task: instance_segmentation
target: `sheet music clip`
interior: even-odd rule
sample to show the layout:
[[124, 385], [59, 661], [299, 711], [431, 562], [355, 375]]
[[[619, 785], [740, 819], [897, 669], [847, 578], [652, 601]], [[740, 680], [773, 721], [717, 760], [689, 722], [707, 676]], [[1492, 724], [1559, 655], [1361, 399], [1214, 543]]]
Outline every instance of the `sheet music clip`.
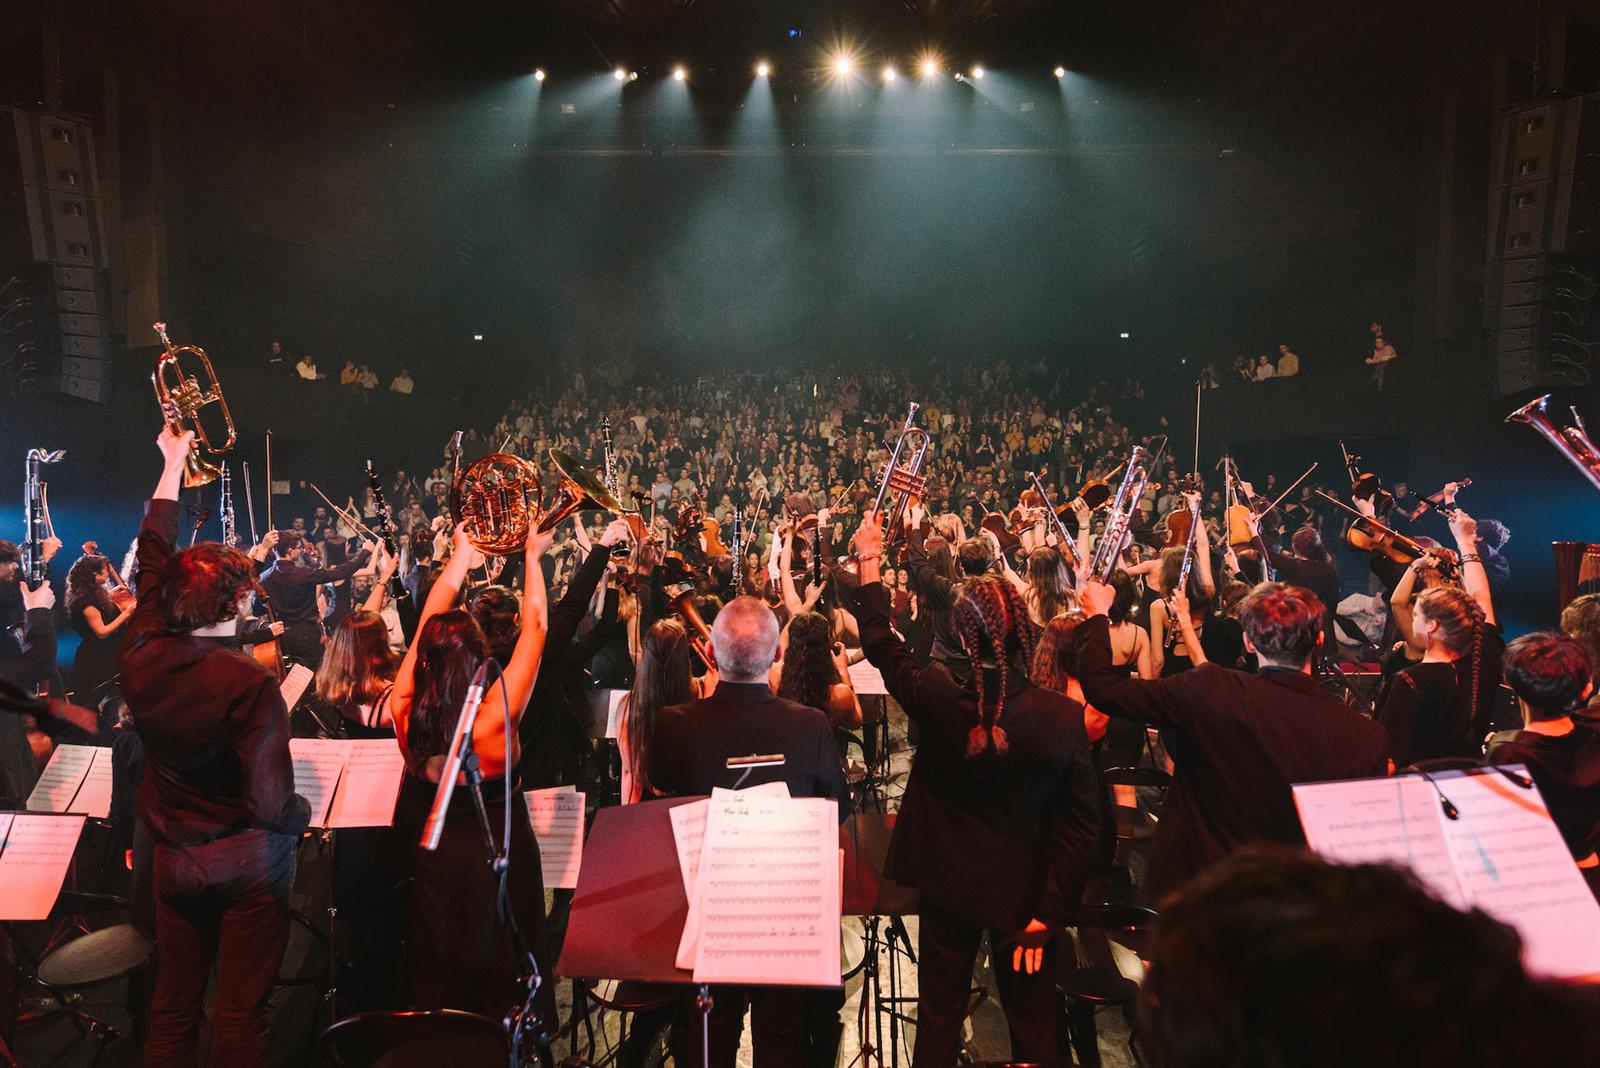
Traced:
[[741, 789], [752, 771], [764, 767], [778, 767], [786, 765], [786, 756], [781, 754], [756, 754], [740, 757], [731, 757], [726, 760], [725, 767], [729, 770], [743, 771], [732, 789]]

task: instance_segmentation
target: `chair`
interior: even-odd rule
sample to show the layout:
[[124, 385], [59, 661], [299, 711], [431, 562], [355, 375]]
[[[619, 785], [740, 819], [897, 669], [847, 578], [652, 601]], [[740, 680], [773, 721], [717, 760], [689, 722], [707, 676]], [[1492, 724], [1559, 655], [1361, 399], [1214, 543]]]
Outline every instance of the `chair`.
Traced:
[[[1106, 787], [1121, 785], [1158, 790], [1163, 800], [1172, 780], [1170, 775], [1156, 768], [1135, 766], [1106, 769], [1101, 776]], [[1116, 827], [1116, 834], [1119, 844], [1150, 839], [1153, 833], [1151, 823], [1136, 806], [1113, 805]]]
[[[68, 995], [132, 975], [148, 965], [153, 945], [149, 938], [130, 923], [120, 923], [88, 932], [55, 945], [36, 961], [30, 961], [34, 979], [57, 1003], [81, 1035], [94, 1034], [102, 1040], [94, 1058], [97, 1062], [106, 1042], [119, 1036], [116, 1029], [79, 1009], [69, 1001]], [[115, 911], [127, 911], [131, 906], [126, 899], [107, 894], [66, 892], [59, 896], [51, 916], [78, 916]], [[23, 943], [15, 942], [20, 950]]]
[[347, 1017], [327, 1027], [318, 1038], [312, 1063], [320, 1068], [363, 1068], [381, 1064], [385, 1068], [481, 1068], [498, 1068], [508, 1063], [509, 1049], [501, 1024], [477, 1014], [448, 1009], [431, 1011], [370, 1013]]
[[[659, 1030], [646, 1034], [634, 1034], [634, 1028], [641, 1014], [656, 1013], [672, 1005], [683, 996], [684, 987], [674, 984], [662, 984], [631, 980], [602, 980], [598, 982], [574, 982], [573, 1011], [570, 1025], [573, 1048], [577, 1047], [579, 1027], [583, 1028], [589, 1051], [593, 1054], [595, 1046], [595, 1021], [590, 1015], [591, 1007], [598, 1011], [600, 1032], [605, 1030], [604, 1016], [608, 1012], [615, 1012], [618, 1018], [617, 1052], [659, 1040]], [[600, 1063], [606, 1063], [612, 1057], [607, 1057]]]
[[[1077, 1063], [1086, 1066], [1100, 1066], [1094, 1013], [1101, 1007], [1114, 1006], [1130, 1009], [1138, 998], [1138, 984], [1121, 973], [1107, 952], [1105, 960], [1063, 969], [1057, 980], [1057, 991], [1063, 1000], [1066, 1022], [1066, 1037], [1077, 1054]], [[1121, 935], [1115, 940], [1124, 943], [1144, 934], [1152, 927], [1157, 915], [1155, 911], [1141, 906], [1108, 902], [1098, 902], [1079, 906], [1064, 926], [1078, 930], [1081, 939], [1085, 932], [1094, 932], [1109, 942], [1112, 935]], [[1136, 1027], [1129, 1032], [1129, 1049], [1135, 1064], [1141, 1063], [1136, 1044]], [[1070, 1051], [1063, 1048], [1063, 1059], [1070, 1061]]]

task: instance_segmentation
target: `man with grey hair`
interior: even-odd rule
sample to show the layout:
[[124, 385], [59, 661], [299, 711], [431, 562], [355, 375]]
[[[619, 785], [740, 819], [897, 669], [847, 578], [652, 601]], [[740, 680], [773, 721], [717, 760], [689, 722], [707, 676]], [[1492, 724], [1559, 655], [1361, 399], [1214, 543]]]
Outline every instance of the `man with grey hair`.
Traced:
[[[654, 787], [665, 794], [702, 795], [717, 787], [732, 788], [744, 772], [727, 769], [728, 758], [783, 754], [783, 765], [753, 769], [743, 785], [785, 781], [792, 797], [833, 797], [839, 802], [841, 819], [849, 812], [848, 795], [838, 748], [823, 712], [773, 695], [768, 682], [769, 670], [778, 657], [779, 626], [772, 610], [758, 598], [741, 595], [717, 612], [712, 627], [712, 657], [720, 681], [706, 699], [660, 710], [648, 757]], [[714, 987], [710, 1022], [710, 1065], [731, 1068], [735, 1063], [746, 1004], [752, 1008], [754, 1068], [801, 1067], [806, 1042], [802, 988]], [[679, 1064], [701, 1064], [700, 1029], [687, 1004], [674, 1033], [674, 1055]]]

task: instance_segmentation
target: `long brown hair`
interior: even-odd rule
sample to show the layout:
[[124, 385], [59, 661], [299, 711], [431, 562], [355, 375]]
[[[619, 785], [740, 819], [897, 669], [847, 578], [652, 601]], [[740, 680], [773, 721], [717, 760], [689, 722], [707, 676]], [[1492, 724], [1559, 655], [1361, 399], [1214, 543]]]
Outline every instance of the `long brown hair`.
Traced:
[[1027, 557], [1027, 578], [1029, 585], [1026, 597], [1042, 625], [1047, 624], [1056, 617], [1069, 611], [1073, 603], [1069, 572], [1060, 551], [1051, 547], [1042, 547], [1032, 551]]
[[1063, 662], [1062, 654], [1071, 635], [1080, 621], [1079, 617], [1062, 615], [1051, 619], [1044, 627], [1038, 641], [1032, 661], [1030, 676], [1032, 682], [1042, 688], [1065, 694], [1072, 677]]
[[390, 646], [387, 627], [380, 614], [358, 609], [341, 621], [329, 641], [315, 679], [316, 693], [319, 700], [342, 709], [372, 704], [392, 682], [399, 661]]
[[792, 617], [787, 626], [787, 644], [784, 652], [778, 692], [778, 696], [828, 713], [830, 688], [840, 681], [832, 657], [833, 634], [831, 620], [815, 612], [805, 612]]
[[458, 609], [436, 614], [426, 623], [417, 637], [412, 712], [407, 742], [412, 752], [423, 757], [442, 755], [449, 745], [457, 716], [473, 677], [489, 654], [488, 642], [479, 624], [468, 612]]
[[624, 700], [622, 712], [626, 725], [629, 767], [641, 797], [648, 795], [650, 788], [648, 760], [657, 715], [662, 708], [686, 703], [694, 698], [691, 649], [685, 628], [676, 619], [662, 619], [653, 624], [642, 638], [636, 664], [634, 686]]
[[66, 606], [69, 612], [81, 605], [96, 607], [102, 613], [104, 623], [109, 624], [115, 614], [115, 605], [99, 579], [110, 569], [110, 562], [106, 557], [98, 555], [85, 555], [74, 563], [68, 573], [66, 581]]

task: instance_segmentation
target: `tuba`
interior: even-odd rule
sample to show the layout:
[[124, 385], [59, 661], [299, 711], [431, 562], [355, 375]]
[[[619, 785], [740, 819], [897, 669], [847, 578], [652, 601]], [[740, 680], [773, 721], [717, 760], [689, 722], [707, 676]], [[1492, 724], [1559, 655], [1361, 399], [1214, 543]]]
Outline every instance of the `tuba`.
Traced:
[[[912, 505], [921, 501], [926, 493], [926, 477], [922, 473], [931, 438], [928, 432], [913, 423], [920, 404], [911, 401], [906, 419], [885, 466], [873, 508], [883, 526], [885, 546], [892, 545], [906, 536], [905, 523]], [[886, 498], [890, 501], [887, 512], [885, 508]]]
[[[211, 362], [203, 349], [196, 346], [174, 346], [168, 336], [165, 323], [158, 322], [153, 325], [161, 340], [163, 348], [151, 377], [157, 399], [167, 423], [180, 433], [185, 429], [184, 422], [189, 421], [195, 438], [185, 463], [183, 487], [192, 488], [211, 483], [221, 476], [220, 467], [201, 456], [202, 449], [214, 455], [227, 452], [236, 442], [235, 427]], [[203, 407], [213, 402], [219, 406], [227, 431], [227, 439], [219, 445], [213, 444], [198, 414]], [[197, 377], [185, 375], [179, 359], [186, 355], [198, 361], [209, 383], [203, 389]]]
[[1506, 417], [1506, 422], [1519, 422], [1532, 426], [1563, 454], [1596, 488], [1600, 490], [1600, 453], [1588, 435], [1585, 424], [1575, 407], [1571, 408], [1575, 426], [1557, 429], [1545, 411], [1551, 395], [1547, 394], [1537, 398]]

